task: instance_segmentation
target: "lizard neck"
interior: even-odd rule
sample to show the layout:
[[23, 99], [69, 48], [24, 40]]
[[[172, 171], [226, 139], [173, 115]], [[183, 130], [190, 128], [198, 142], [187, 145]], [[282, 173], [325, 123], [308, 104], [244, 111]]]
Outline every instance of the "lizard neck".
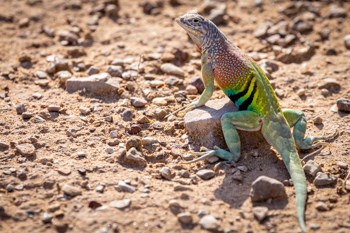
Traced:
[[202, 52], [202, 54], [207, 52], [214, 48], [220, 44], [225, 44], [230, 43], [224, 34], [215, 26], [212, 30], [208, 30], [207, 34], [204, 36], [201, 42], [200, 48]]

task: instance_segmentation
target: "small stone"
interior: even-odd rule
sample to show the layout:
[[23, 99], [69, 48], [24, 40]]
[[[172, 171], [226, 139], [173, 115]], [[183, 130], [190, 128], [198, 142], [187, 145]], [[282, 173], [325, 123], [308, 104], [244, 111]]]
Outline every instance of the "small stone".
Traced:
[[344, 36], [343, 41], [344, 39], [344, 44], [346, 48], [346, 49], [350, 49], [350, 34], [346, 34], [348, 35]]
[[28, 143], [24, 143], [26, 144], [20, 144], [16, 146], [16, 148], [17, 152], [24, 156], [33, 156], [35, 153], [35, 148], [32, 144]]
[[179, 214], [182, 210], [183, 208], [177, 200], [170, 200], [169, 203], [169, 207], [170, 211], [174, 214]]
[[128, 109], [124, 110], [121, 114], [121, 115], [124, 121], [131, 121], [133, 117], [133, 115], [134, 115], [132, 111]]
[[26, 108], [24, 104], [20, 104], [16, 106], [16, 110], [17, 114], [21, 115], [22, 114], [25, 112], [26, 112]]
[[202, 228], [208, 230], [213, 230], [213, 231], [218, 229], [220, 225], [219, 224], [217, 220], [214, 216], [210, 215], [206, 215], [200, 219], [199, 223]]
[[344, 162], [340, 161], [339, 162], [338, 160], [337, 165], [340, 169], [348, 170], [348, 164]]
[[99, 193], [103, 193], [105, 188], [105, 186], [103, 185], [98, 185], [97, 187], [96, 185], [95, 191]]
[[258, 38], [262, 38], [266, 36], [269, 28], [270, 28], [271, 24], [270, 22], [264, 22], [258, 26], [255, 30], [254, 32], [254, 36]]
[[320, 201], [318, 202], [317, 202], [315, 206], [318, 211], [328, 211], [329, 209], [329, 208], [325, 202]]
[[69, 71], [65, 70], [61, 71], [59, 71], [59, 72], [55, 74], [55, 78], [57, 78], [59, 80], [60, 84], [64, 85], [64, 86], [66, 85], [66, 81], [72, 77], [72, 75]]
[[243, 176], [240, 170], [238, 170], [232, 175], [232, 179], [236, 180], [240, 182], [244, 181], [243, 180]]
[[130, 98], [131, 100], [131, 104], [135, 107], [144, 107], [147, 103], [148, 102], [144, 99], [142, 98], [132, 97]]
[[136, 136], [133, 136], [129, 138], [126, 142], [126, 150], [128, 150], [132, 148], [133, 147], [140, 151], [141, 151], [142, 147], [141, 148], [142, 144], [141, 138]]
[[25, 120], [29, 119], [33, 117], [33, 113], [29, 112], [23, 112], [22, 114], [22, 118]]
[[62, 175], [67, 176], [71, 174], [71, 169], [69, 168], [63, 167], [61, 167], [57, 169], [57, 172]]
[[119, 181], [118, 184], [117, 188], [118, 188], [119, 191], [124, 192], [134, 193], [136, 190], [136, 188], [135, 187], [128, 184], [123, 181]]
[[19, 20], [18, 24], [20, 28], [27, 27], [29, 26], [30, 20], [29, 18], [23, 18]]
[[317, 173], [322, 171], [321, 168], [321, 166], [319, 164], [312, 160], [309, 160], [304, 166], [304, 170], [305, 174], [311, 176], [311, 177], [315, 177]]
[[163, 167], [160, 169], [160, 173], [162, 177], [168, 180], [171, 180], [173, 177], [172, 173], [169, 167]]
[[9, 143], [8, 143], [4, 141], [0, 141], [0, 151], [4, 151], [8, 150], [10, 146]]
[[322, 124], [323, 120], [320, 116], [316, 116], [313, 120], [314, 124], [317, 125]]
[[326, 89], [331, 92], [336, 93], [340, 91], [341, 87], [340, 83], [335, 79], [331, 78], [327, 78], [323, 80], [322, 80], [320, 84], [318, 86], [319, 89]]
[[121, 77], [123, 70], [121, 66], [112, 65], [108, 67], [107, 72], [108, 73], [113, 77]]
[[8, 184], [6, 187], [7, 192], [13, 192], [14, 190], [14, 186], [12, 184]]
[[38, 100], [42, 98], [42, 94], [37, 92], [35, 93], [34, 94], [33, 92], [32, 97]]
[[111, 154], [113, 154], [115, 152], [113, 148], [112, 147], [108, 147], [105, 149], [106, 153]]
[[147, 166], [147, 162], [140, 152], [136, 149], [133, 147], [127, 151], [125, 158], [126, 161], [130, 164], [144, 167]]
[[349, 193], [350, 191], [350, 180], [346, 180], [345, 183], [345, 188]]
[[315, 186], [317, 187], [321, 187], [325, 186], [332, 185], [336, 184], [337, 178], [333, 176], [328, 176], [327, 174], [322, 172], [318, 172], [314, 181]]
[[117, 130], [112, 130], [110, 133], [110, 137], [113, 138], [119, 138], [119, 134]]
[[215, 172], [213, 170], [207, 169], [203, 169], [199, 170], [196, 174], [197, 175], [202, 179], [204, 180], [208, 180], [214, 177], [215, 176]]
[[202, 93], [203, 92], [205, 87], [204, 88], [204, 84], [201, 78], [202, 77], [197, 76], [193, 78], [192, 78], [190, 82], [190, 84], [196, 87], [198, 91], [198, 93]]
[[227, 8], [226, 4], [218, 4], [215, 8], [211, 10], [209, 16], [208, 14], [208, 19], [212, 21], [215, 25], [221, 25], [225, 24], [225, 17]]
[[165, 84], [167, 84], [169, 86], [178, 86], [183, 84], [184, 83], [183, 80], [174, 76], [170, 76], [165, 82]]
[[323, 88], [322, 90], [321, 88], [321, 92], [322, 96], [326, 97], [330, 95], [330, 91], [328, 91], [328, 90]]
[[248, 170], [249, 169], [245, 166], [238, 166], [237, 169], [243, 172], [247, 172]]
[[186, 91], [188, 95], [195, 95], [199, 92], [198, 91], [196, 87], [191, 85], [187, 85], [186, 87]]
[[332, 18], [342, 18], [346, 17], [347, 14], [345, 9], [336, 5], [337, 4], [333, 4], [331, 5], [330, 6], [330, 12], [329, 16]]
[[253, 202], [265, 201], [271, 198], [273, 199], [280, 198], [284, 198], [286, 197], [286, 193], [284, 185], [279, 181], [275, 179], [269, 177], [263, 176], [259, 176], [252, 184], [250, 195]]
[[108, 4], [105, 8], [106, 15], [111, 18], [117, 18], [119, 14], [119, 9], [117, 5], [113, 4]]
[[67, 184], [66, 184], [64, 185], [63, 185], [62, 189], [63, 193], [69, 196], [74, 197], [82, 194], [82, 190], [81, 192], [80, 188]]
[[163, 72], [167, 74], [172, 75], [183, 77], [184, 77], [185, 72], [184, 74], [184, 72], [181, 68], [170, 63], [164, 63], [166, 64], [162, 64], [160, 68], [162, 71]]
[[34, 74], [36, 74], [36, 78], [37, 77], [40, 79], [47, 79], [48, 78], [48, 74], [44, 71], [39, 71], [41, 70], [38, 71]]
[[78, 173], [83, 176], [87, 175], [86, 174], [86, 169], [82, 168], [78, 168]]
[[263, 206], [258, 206], [260, 207], [253, 207], [253, 213], [255, 218], [260, 222], [262, 222], [266, 217], [268, 213], [268, 208]]
[[293, 25], [293, 29], [294, 29], [302, 34], [308, 33], [312, 31], [313, 29], [313, 25], [310, 23], [306, 21], [302, 20], [296, 20]]
[[90, 76], [91, 75], [97, 74], [101, 71], [97, 68], [98, 67], [93, 66], [89, 67], [89, 69], [87, 70], [87, 74]]
[[341, 111], [346, 112], [350, 112], [350, 100], [346, 99], [338, 99], [336, 103], [337, 105], [338, 110]]
[[141, 142], [143, 146], [149, 146], [160, 142], [156, 139], [151, 137], [145, 137], [144, 139], [143, 137]]
[[179, 213], [177, 216], [179, 222], [183, 224], [192, 224], [193, 220], [193, 219], [192, 215], [188, 212], [183, 212], [185, 213]]
[[279, 68], [278, 64], [272, 60], [262, 59], [264, 60], [259, 61], [258, 63], [264, 71], [270, 74], [272, 74], [272, 73], [277, 71]]
[[47, 87], [49, 83], [49, 80], [36, 80], [34, 83], [39, 86], [42, 87]]
[[153, 99], [152, 98], [152, 103], [159, 106], [166, 106], [167, 104], [167, 102], [165, 98], [161, 97], [157, 97]]
[[88, 115], [91, 111], [91, 109], [87, 107], [81, 106], [79, 108], [80, 113], [84, 115]]
[[49, 112], [59, 112], [61, 109], [61, 107], [56, 105], [49, 105], [47, 109], [48, 109]]
[[149, 82], [150, 86], [153, 88], [158, 88], [162, 86], [164, 86], [165, 82], [164, 84], [164, 81], [158, 80], [153, 80]]
[[48, 223], [52, 223], [51, 222], [53, 218], [52, 214], [45, 212], [44, 212], [42, 216], [42, 222], [46, 224]]
[[120, 200], [112, 201], [110, 204], [111, 207], [116, 208], [121, 210], [127, 208], [131, 205], [131, 200], [129, 199], [122, 199], [124, 200]]
[[155, 109], [154, 113], [154, 117], [159, 120], [162, 120], [167, 114], [167, 113], [164, 109], [160, 108], [156, 108], [158, 109]]

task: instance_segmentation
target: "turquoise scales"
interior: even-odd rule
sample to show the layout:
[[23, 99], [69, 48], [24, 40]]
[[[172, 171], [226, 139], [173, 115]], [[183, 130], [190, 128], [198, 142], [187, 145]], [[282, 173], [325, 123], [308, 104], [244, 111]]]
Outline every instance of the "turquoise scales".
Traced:
[[[179, 109], [171, 114], [181, 111], [187, 111], [205, 104], [213, 94], [215, 80], [227, 96], [238, 106], [240, 111], [226, 113], [221, 117], [222, 130], [229, 151], [215, 147], [209, 151], [193, 153], [201, 157], [187, 163], [195, 162], [214, 155], [229, 161], [238, 161], [240, 157], [240, 140], [237, 129], [248, 131], [261, 131], [266, 141], [276, 149], [281, 156], [293, 181], [296, 194], [296, 205], [298, 222], [302, 231], [306, 231], [304, 216], [306, 197], [306, 180], [299, 156], [296, 148], [307, 149], [325, 145], [325, 142], [315, 142], [332, 138], [336, 135], [316, 137], [305, 137], [306, 127], [306, 119], [303, 112], [290, 109], [281, 109], [276, 96], [266, 76], [260, 67], [251, 59], [240, 50], [229, 42], [222, 32], [210, 21], [197, 14], [184, 14], [176, 20], [179, 25], [183, 27], [202, 52], [202, 77], [205, 88], [199, 99], [184, 107]], [[291, 134], [290, 127], [294, 128]]]

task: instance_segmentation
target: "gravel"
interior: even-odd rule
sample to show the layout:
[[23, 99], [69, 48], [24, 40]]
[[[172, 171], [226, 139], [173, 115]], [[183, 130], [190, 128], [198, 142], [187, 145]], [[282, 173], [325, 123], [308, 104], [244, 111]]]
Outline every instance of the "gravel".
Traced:
[[111, 202], [110, 205], [111, 207], [116, 208], [122, 210], [126, 208], [130, 207], [131, 203], [131, 200], [129, 199], [124, 199], [120, 200], [116, 200]]
[[16, 148], [17, 152], [24, 156], [28, 156], [29, 157], [34, 155], [35, 153], [35, 148], [32, 144], [26, 143], [22, 144], [20, 144], [16, 146]]
[[286, 193], [284, 185], [279, 181], [269, 177], [263, 176], [259, 176], [252, 184], [252, 186], [250, 194], [252, 201], [256, 202], [265, 201], [271, 198], [271, 199], [282, 198], [286, 198]]
[[64, 184], [62, 187], [62, 189], [63, 193], [69, 196], [74, 197], [82, 194], [82, 192], [80, 188], [67, 184]]
[[322, 172], [318, 172], [314, 181], [314, 183], [316, 187], [320, 187], [334, 185], [336, 184], [337, 178], [335, 177]]
[[215, 172], [213, 170], [207, 169], [204, 169], [200, 170], [195, 174], [198, 175], [201, 179], [206, 180], [212, 179], [215, 175]]
[[213, 230], [211, 231], [217, 230], [220, 226], [218, 221], [214, 216], [210, 215], [206, 215], [200, 219], [199, 223], [202, 228], [206, 230]]

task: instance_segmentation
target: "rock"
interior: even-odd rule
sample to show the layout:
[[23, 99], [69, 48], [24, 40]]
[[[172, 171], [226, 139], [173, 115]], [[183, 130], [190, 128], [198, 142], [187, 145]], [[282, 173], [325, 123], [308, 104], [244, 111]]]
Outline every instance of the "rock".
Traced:
[[179, 213], [177, 216], [179, 222], [183, 224], [192, 224], [193, 220], [193, 219], [192, 215], [188, 212], [183, 212], [185, 213]]
[[322, 201], [318, 201], [315, 206], [318, 211], [328, 211], [329, 209], [329, 208], [326, 203]]
[[114, 78], [110, 78], [112, 77], [107, 73], [100, 73], [98, 74], [92, 75], [87, 77], [77, 78], [71, 78], [67, 80], [66, 81], [66, 90], [70, 93], [72, 93], [81, 90], [85, 90], [90, 93], [92, 94], [101, 95], [112, 95], [112, 96], [116, 95], [119, 88], [120, 87], [118, 79]]
[[103, 193], [105, 189], [105, 186], [103, 185], [98, 185], [97, 187], [96, 185], [95, 191], [99, 193]]
[[160, 142], [156, 139], [151, 137], [145, 137], [144, 139], [143, 137], [141, 142], [143, 146], [149, 146]]
[[311, 32], [313, 29], [313, 25], [310, 23], [306, 21], [299, 19], [300, 20], [296, 20], [293, 25], [293, 29], [301, 33], [301, 34], [305, 34]]
[[162, 97], [157, 97], [153, 99], [152, 98], [152, 103], [159, 106], [167, 106], [168, 103], [166, 99]]
[[34, 83], [39, 86], [42, 87], [47, 87], [49, 83], [49, 80], [36, 80]]
[[156, 119], [161, 120], [167, 115], [167, 113], [164, 109], [160, 108], [159, 108], [155, 109], [155, 110], [153, 114]]
[[337, 4], [333, 4], [331, 5], [330, 6], [330, 11], [329, 16], [332, 18], [342, 18], [346, 17], [347, 14], [345, 9], [336, 5]]
[[74, 197], [82, 194], [82, 190], [81, 192], [80, 188], [67, 184], [66, 184], [64, 185], [63, 185], [62, 189], [63, 193], [69, 196]]
[[47, 79], [48, 78], [48, 74], [44, 71], [38, 70], [35, 74], [37, 78], [42, 79]]
[[84, 115], [88, 115], [91, 111], [91, 109], [87, 107], [81, 106], [79, 108], [80, 113]]
[[107, 74], [108, 73], [113, 77], [121, 77], [121, 76], [123, 72], [123, 70], [121, 66], [111, 65], [110, 65], [107, 70]]
[[198, 93], [202, 93], [203, 92], [205, 87], [204, 88], [204, 84], [201, 78], [202, 77], [197, 76], [193, 78], [192, 78], [190, 82], [190, 84], [196, 87], [198, 91]]
[[243, 176], [240, 170], [236, 170], [238, 171], [234, 172], [233, 176], [232, 174], [232, 179], [236, 180], [240, 182], [244, 181], [243, 180]]
[[269, 22], [264, 22], [258, 26], [255, 30], [254, 32], [254, 36], [257, 38], [264, 38], [267, 34], [269, 27], [270, 29], [271, 23]]
[[338, 160], [337, 165], [340, 169], [348, 170], [348, 164], [344, 162], [340, 161], [339, 162]]
[[51, 222], [53, 218], [52, 214], [45, 212], [44, 212], [42, 216], [42, 222], [46, 224], [48, 223], [52, 223]]
[[202, 179], [204, 180], [208, 180], [214, 177], [215, 176], [215, 172], [213, 170], [207, 169], [203, 169], [199, 170], [196, 174], [197, 175]]
[[343, 41], [344, 39], [344, 44], [346, 48], [346, 49], [350, 49], [350, 34], [348, 34], [344, 36]]
[[[224, 113], [237, 111], [237, 107], [226, 97], [222, 99], [216, 99], [208, 101], [205, 106], [197, 108], [187, 113], [184, 118], [184, 124], [189, 136], [193, 140], [195, 144], [209, 148], [213, 148], [214, 146], [218, 146], [222, 148], [226, 148], [226, 144], [222, 133], [221, 124], [221, 117]], [[241, 139], [242, 145], [250, 144], [248, 145], [253, 145], [262, 141], [262, 137], [259, 133], [245, 132], [240, 132]]]
[[275, 62], [271, 60], [264, 59], [258, 62], [258, 63], [264, 71], [270, 74], [272, 74], [272, 73], [277, 71], [279, 68], [278, 64]]
[[33, 156], [35, 153], [35, 148], [32, 144], [28, 143], [24, 143], [26, 144], [20, 144], [16, 146], [16, 148], [17, 152], [24, 156]]
[[24, 104], [20, 104], [16, 106], [16, 110], [17, 114], [21, 115], [22, 114], [25, 112], [26, 112], [26, 108]]
[[176, 86], [183, 85], [183, 80], [174, 76], [169, 76], [167, 80], [166, 79], [165, 84], [169, 85], [170, 86]]
[[313, 120], [313, 121], [315, 125], [319, 125], [322, 124], [323, 120], [320, 116], [316, 116]]
[[133, 137], [129, 137], [129, 138], [126, 142], [126, 150], [128, 150], [132, 148], [133, 147], [140, 151], [141, 151], [142, 147], [142, 142], [140, 138], [136, 136], [131, 136]]
[[177, 200], [170, 200], [169, 203], [169, 207], [170, 211], [174, 214], [179, 214], [183, 209], [183, 208], [179, 203]]
[[135, 107], [144, 107], [147, 103], [147, 101], [145, 99], [136, 97], [131, 97], [131, 104]]
[[34, 94], [33, 92], [32, 97], [38, 100], [42, 98], [42, 94], [37, 92], [35, 93]]
[[119, 7], [116, 5], [112, 4], [108, 4], [105, 8], [105, 12], [108, 17], [113, 18], [117, 18], [119, 14]]
[[61, 109], [61, 107], [57, 105], [49, 105], [47, 109], [48, 109], [49, 112], [59, 112]]
[[142, 128], [137, 124], [132, 124], [128, 130], [128, 133], [131, 135], [135, 135], [141, 132], [142, 130]]
[[202, 228], [208, 230], [213, 230], [213, 231], [218, 229], [220, 225], [219, 224], [217, 220], [214, 216], [210, 215], [206, 215], [200, 219], [199, 223]]
[[45, 58], [49, 63], [50, 61], [50, 66], [46, 71], [49, 73], [56, 73], [60, 71], [70, 71], [70, 69], [68, 61], [61, 56], [52, 55]]
[[20, 28], [28, 27], [30, 22], [30, 19], [28, 18], [23, 18], [19, 20], [18, 24]]
[[115, 152], [113, 148], [112, 147], [108, 147], [105, 149], [106, 153], [111, 154], [113, 154]]
[[184, 72], [181, 68], [170, 63], [164, 63], [166, 64], [162, 64], [160, 68], [165, 74], [173, 75], [177, 76], [184, 77]]
[[262, 222], [264, 220], [268, 213], [268, 208], [263, 206], [259, 206], [257, 207], [253, 207], [253, 213], [255, 218], [260, 222]]
[[271, 198], [274, 199], [281, 198], [285, 198], [286, 196], [285, 188], [283, 184], [279, 181], [269, 177], [263, 176], [259, 176], [252, 184], [250, 195], [253, 202], [265, 201]]
[[55, 74], [55, 78], [58, 78], [61, 85], [66, 86], [66, 81], [72, 77], [72, 75], [69, 71], [65, 70], [61, 71], [59, 71], [59, 72]]
[[337, 105], [338, 110], [341, 111], [346, 112], [350, 112], [350, 100], [346, 99], [338, 99], [336, 103]]
[[345, 183], [345, 188], [349, 193], [350, 191], [350, 180], [346, 180]]
[[208, 19], [212, 21], [215, 25], [223, 25], [225, 22], [226, 9], [227, 10], [226, 4], [218, 4], [215, 8], [211, 10], [209, 16], [208, 14]]
[[320, 187], [332, 185], [336, 184], [337, 178], [333, 176], [330, 176], [325, 173], [321, 172], [318, 172], [314, 181], [314, 183], [316, 187]]
[[312, 160], [310, 160], [303, 166], [305, 174], [311, 176], [311, 177], [315, 177], [317, 173], [322, 171], [321, 168], [321, 166], [319, 164]]
[[196, 95], [198, 92], [197, 88], [195, 86], [191, 85], [187, 85], [186, 87], [186, 91], [188, 95]]
[[123, 181], [119, 181], [118, 184], [117, 188], [118, 188], [119, 191], [124, 192], [134, 193], [136, 190], [136, 188], [135, 187], [128, 184]]
[[25, 120], [29, 119], [33, 117], [33, 113], [29, 112], [23, 112], [22, 114], [22, 118]]
[[318, 86], [319, 89], [326, 89], [331, 92], [336, 93], [340, 91], [341, 87], [340, 83], [336, 80], [332, 78], [327, 78], [323, 80], [322, 80], [320, 84]]
[[173, 175], [169, 167], [163, 167], [160, 169], [160, 173], [162, 177], [168, 180], [171, 180], [173, 177]]
[[57, 34], [62, 45], [77, 45], [79, 37], [75, 34], [69, 31], [65, 30], [59, 30], [57, 33]]
[[144, 14], [151, 15], [156, 15], [160, 13], [163, 6], [163, 2], [161, 1], [153, 1], [147, 0], [140, 4], [141, 8], [142, 6], [143, 12]]
[[120, 200], [112, 201], [110, 204], [111, 207], [116, 208], [121, 210], [127, 208], [131, 205], [131, 200], [129, 199], [122, 199], [124, 200]]
[[121, 115], [124, 121], [131, 121], [133, 117], [133, 115], [134, 115], [132, 111], [128, 109], [124, 110], [121, 114]]
[[13, 192], [14, 190], [14, 186], [12, 184], [8, 184], [6, 187], [6, 191], [9, 192]]
[[127, 162], [132, 165], [142, 166], [143, 167], [147, 166], [147, 161], [143, 158], [141, 153], [136, 149], [133, 147], [127, 151], [125, 158], [126, 162]]
[[0, 151], [4, 151], [8, 150], [10, 146], [7, 142], [3, 141], [0, 141]]

